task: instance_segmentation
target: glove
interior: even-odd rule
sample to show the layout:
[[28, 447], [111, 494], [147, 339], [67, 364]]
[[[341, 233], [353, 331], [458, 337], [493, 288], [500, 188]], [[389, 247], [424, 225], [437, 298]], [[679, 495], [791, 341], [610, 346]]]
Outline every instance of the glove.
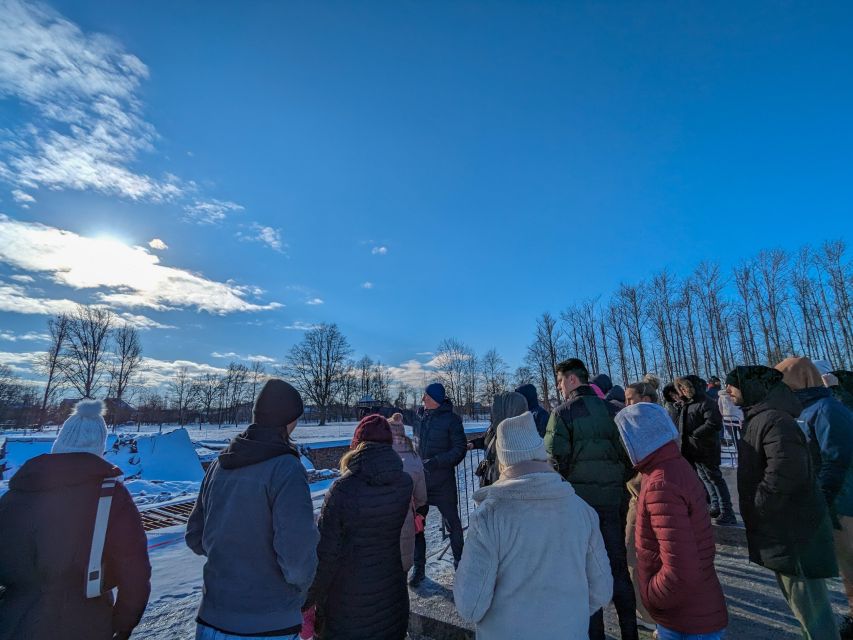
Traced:
[[303, 611], [303, 615], [302, 628], [299, 634], [300, 640], [313, 640], [314, 636], [316, 619], [316, 606], [311, 606], [311, 607]]

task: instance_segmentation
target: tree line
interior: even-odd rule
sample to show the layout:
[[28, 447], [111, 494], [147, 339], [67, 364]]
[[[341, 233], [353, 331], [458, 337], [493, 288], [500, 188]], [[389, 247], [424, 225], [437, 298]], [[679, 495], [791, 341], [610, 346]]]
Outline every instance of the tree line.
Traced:
[[[388, 367], [365, 356], [355, 360], [353, 347], [335, 323], [324, 323], [306, 332], [271, 373], [289, 380], [301, 391], [318, 422], [356, 419], [358, 404], [415, 409], [426, 383], [441, 380], [459, 413], [474, 415], [498, 393], [525, 384], [534, 383], [546, 407], [562, 400], [555, 375], [555, 364], [570, 356], [582, 358], [593, 373], [605, 373], [622, 385], [641, 379], [649, 371], [666, 380], [688, 373], [721, 376], [738, 364], [774, 364], [791, 354], [829, 360], [838, 368], [853, 367], [853, 268], [843, 241], [837, 240], [791, 252], [765, 249], [726, 272], [716, 263], [702, 262], [687, 276], [678, 276], [665, 269], [643, 280], [621, 283], [613, 294], [575, 302], [556, 314], [546, 311], [538, 317], [522, 363], [512, 371], [495, 347], [480, 355], [461, 340], [449, 336], [437, 345], [428, 375], [418, 382], [392, 379]], [[74, 312], [49, 319], [49, 344], [35, 366], [46, 382], [42, 390], [19, 381], [8, 366], [0, 366], [0, 423], [7, 421], [10, 407], [30, 407], [25, 422], [43, 424], [56, 397], [65, 389], [85, 398], [104, 391], [109, 399], [124, 400], [142, 369], [141, 347], [137, 330], [103, 307], [80, 305]], [[140, 388], [135, 417], [142, 422], [202, 422], [234, 425], [250, 420], [253, 398], [269, 374], [259, 362], [249, 366], [232, 361], [223, 373], [191, 374], [188, 368], [178, 369], [165, 389]]]

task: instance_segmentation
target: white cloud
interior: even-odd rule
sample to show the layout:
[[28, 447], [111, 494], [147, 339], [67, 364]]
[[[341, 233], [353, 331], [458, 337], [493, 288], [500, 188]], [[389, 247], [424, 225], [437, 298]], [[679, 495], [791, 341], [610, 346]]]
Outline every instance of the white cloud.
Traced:
[[362, 283], [361, 287], [365, 289], [369, 290], [374, 288], [374, 284], [369, 281], [365, 281], [367, 282]]
[[283, 249], [286, 245], [282, 242], [280, 229], [253, 223], [251, 226], [252, 233], [237, 232], [237, 236], [240, 240], [254, 242], [259, 242], [266, 245], [277, 252], [283, 252]]
[[324, 300], [320, 298], [313, 298], [306, 301], [307, 306], [308, 305], [312, 305], [312, 306], [324, 304]]
[[137, 57], [127, 53], [118, 42], [101, 34], [89, 34], [44, 5], [16, 0], [5, 0], [0, 17], [0, 95], [12, 97], [36, 108], [40, 118], [12, 133], [9, 156], [2, 173], [5, 178], [25, 188], [47, 187], [53, 189], [93, 190], [137, 200], [166, 201], [181, 196], [192, 184], [183, 184], [173, 176], [155, 178], [130, 168], [140, 152], [152, 150], [157, 131], [142, 117], [141, 102], [137, 93], [140, 83], [148, 78], [148, 69]]
[[73, 301], [66, 299], [49, 299], [29, 295], [22, 286], [14, 285], [0, 282], [0, 311], [4, 311], [27, 314], [37, 314], [52, 315], [60, 313], [73, 311], [78, 304]]
[[243, 211], [244, 207], [234, 202], [212, 199], [208, 201], [195, 200], [192, 204], [184, 206], [185, 220], [199, 224], [215, 224], [224, 220], [229, 213]]
[[31, 283], [35, 281], [35, 280], [32, 276], [23, 274], [10, 275], [10, 279], [17, 282], [26, 283]]
[[435, 377], [435, 371], [428, 365], [414, 359], [402, 363], [398, 366], [390, 366], [386, 367], [386, 371], [391, 379], [398, 382], [407, 384], [415, 388], [422, 388]]
[[51, 338], [48, 334], [31, 331], [23, 334], [17, 334], [11, 331], [0, 330], [0, 340], [15, 342], [22, 341], [45, 341]]
[[155, 238], [148, 242], [148, 246], [152, 249], [160, 251], [167, 250], [168, 246], [164, 241], [158, 238]]
[[289, 325], [282, 327], [287, 330], [310, 331], [320, 326], [318, 324], [308, 323], [301, 321], [295, 321]]
[[256, 362], [264, 364], [272, 364], [276, 362], [276, 359], [268, 356], [257, 354], [259, 355], [249, 355], [246, 359], [251, 362]]
[[222, 359], [243, 359], [237, 353], [233, 352], [222, 353], [215, 351], [211, 353], [211, 357]]
[[434, 352], [428, 351], [424, 352], [420, 352], [416, 353], [416, 355], [421, 356], [433, 356], [434, 354]]
[[22, 204], [26, 206], [36, 202], [36, 199], [31, 195], [19, 189], [13, 189], [11, 193], [15, 201]]
[[146, 316], [134, 314], [127, 312], [119, 313], [119, 321], [144, 331], [154, 329], [175, 329], [175, 326], [158, 322]]
[[227, 370], [212, 365], [185, 360], [166, 361], [147, 357], [143, 357], [140, 368], [139, 379], [141, 385], [147, 387], [166, 387], [180, 370], [185, 369], [191, 377], [197, 377], [209, 373], [216, 375], [223, 375]]
[[385, 246], [374, 246], [371, 252], [374, 255], [386, 255], [388, 252], [388, 248]]
[[43, 352], [6, 352], [0, 351], [0, 365], [7, 365], [14, 372], [18, 374], [33, 374], [33, 368], [40, 358]]
[[[112, 306], [139, 307], [161, 310], [173, 308], [194, 308], [216, 314], [268, 310], [282, 307], [279, 303], [257, 304], [245, 299], [254, 292], [250, 287], [212, 280], [187, 270], [161, 265], [159, 257], [143, 247], [129, 246], [112, 238], [92, 238], [41, 224], [20, 222], [0, 214], [0, 260], [25, 271], [47, 273], [55, 283], [77, 289], [108, 289], [95, 295], [98, 300]], [[14, 285], [0, 285], [0, 306], [3, 296], [25, 298], [22, 288]], [[19, 309], [8, 309], [26, 313], [55, 313], [55, 310], [36, 311]], [[47, 301], [54, 306], [63, 306], [71, 301]]]

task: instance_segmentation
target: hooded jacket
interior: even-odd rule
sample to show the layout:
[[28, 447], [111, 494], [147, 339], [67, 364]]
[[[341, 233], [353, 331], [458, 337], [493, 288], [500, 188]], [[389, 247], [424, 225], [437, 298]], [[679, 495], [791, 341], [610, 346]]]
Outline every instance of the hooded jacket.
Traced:
[[281, 635], [298, 632], [302, 621], [301, 608], [315, 572], [318, 535], [306, 473], [293, 446], [281, 437], [282, 430], [253, 424], [233, 440], [207, 470], [196, 504], [187, 524], [186, 542], [195, 553], [208, 557], [204, 567], [204, 589], [198, 617], [204, 624], [227, 633], [244, 635], [282, 631]]
[[722, 589], [714, 567], [715, 545], [704, 487], [693, 469], [680, 453], [676, 442], [670, 442], [639, 462], [636, 468], [642, 475], [642, 484], [638, 499], [635, 538], [639, 589], [643, 603], [655, 621], [667, 628], [688, 634], [706, 634], [724, 629], [728, 623], [726, 604]]
[[450, 399], [446, 399], [434, 411], [421, 408], [418, 412], [419, 420], [414, 429], [416, 448], [423, 462], [429, 498], [431, 504], [450, 499], [456, 499], [456, 487], [455, 468], [464, 459], [467, 452], [467, 442], [461, 418], [453, 412], [453, 406]]
[[738, 488], [741, 514], [746, 528], [750, 560], [784, 575], [811, 578], [827, 578], [837, 575], [831, 527], [825, 502], [816, 485], [814, 472], [806, 439], [796, 420], [802, 410], [802, 404], [784, 383], [780, 372], [763, 366], [739, 367], [727, 376], [726, 383], [738, 387], [743, 397], [746, 423], [738, 443]]
[[[111, 505], [103, 555], [103, 595], [88, 600], [85, 592], [88, 563], [102, 481], [122, 475], [120, 469], [91, 453], [43, 454], [26, 462], [10, 480], [8, 492], [0, 498], [0, 583], [7, 592], [0, 602], [0, 640], [42, 640], [52, 638], [67, 640], [111, 640], [116, 632], [130, 634], [141, 618], [150, 594], [150, 570], [146, 538], [138, 511], [124, 485], [117, 482]], [[116, 587], [118, 593], [114, 603], [111, 589]]]
[[474, 498], [478, 505], [471, 518], [464, 552], [454, 580], [454, 599], [460, 616], [476, 625], [476, 637], [486, 640], [515, 640], [521, 638], [556, 640], [588, 638], [589, 617], [612, 599], [612, 577], [596, 514], [575, 492], [571, 485], [544, 465], [544, 471], [515, 476], [510, 472], [494, 484], [475, 492]]
[[811, 387], [794, 392], [804, 408], [797, 420], [805, 434], [811, 450], [814, 467], [817, 471], [818, 484], [832, 513], [847, 516], [853, 516], [853, 414], [831, 395], [831, 391], [824, 387]]
[[594, 377], [589, 383], [596, 386], [602, 391], [605, 400], [614, 404], [619, 409], [624, 408], [626, 399], [624, 390], [621, 386], [613, 384], [611, 378], [607, 375], [602, 373]]
[[422, 461], [407, 440], [399, 440], [395, 437], [393, 447], [403, 462], [403, 469], [411, 478], [413, 482], [412, 508], [408, 511], [400, 536], [401, 557], [404, 571], [408, 572], [414, 562], [414, 544], [416, 532], [415, 521], [416, 510], [426, 505], [428, 501], [425, 476]]
[[553, 413], [549, 421], [545, 439], [545, 446], [553, 464], [563, 477], [570, 482], [579, 496], [594, 508], [620, 507], [626, 500], [625, 482], [632, 476], [632, 467], [613, 419], [618, 411], [614, 405], [598, 398], [590, 386], [582, 385], [569, 394], [568, 398]]
[[681, 436], [681, 453], [692, 465], [701, 464], [712, 466], [719, 466], [721, 462], [721, 445], [720, 434], [722, 427], [722, 417], [716, 402], [706, 396], [705, 383], [699, 376], [691, 375], [678, 379], [683, 383], [689, 384], [693, 390], [693, 396], [689, 399], [685, 399], [679, 409], [677, 425]]
[[317, 551], [319, 559], [317, 574], [309, 594], [308, 603], [316, 604], [320, 628], [319, 639], [350, 640], [402, 640], [406, 636], [409, 613], [408, 592], [399, 549], [400, 532], [411, 505], [413, 481], [403, 470], [402, 461], [389, 444], [368, 443], [349, 460], [348, 469], [327, 493], [319, 523], [321, 538]]
[[515, 392], [521, 394], [525, 399], [527, 403], [527, 408], [533, 415], [540, 437], [544, 437], [550, 415], [548, 411], [539, 404], [536, 388], [533, 384], [526, 384], [517, 388]]

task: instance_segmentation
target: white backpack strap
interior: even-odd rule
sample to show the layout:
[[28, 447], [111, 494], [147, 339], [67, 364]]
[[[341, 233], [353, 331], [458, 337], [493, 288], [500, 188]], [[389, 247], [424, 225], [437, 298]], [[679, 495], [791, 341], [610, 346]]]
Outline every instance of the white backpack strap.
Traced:
[[112, 499], [116, 485], [116, 481], [113, 477], [103, 480], [100, 492], [90, 553], [87, 573], [86, 598], [98, 598], [102, 592], [102, 559]]

